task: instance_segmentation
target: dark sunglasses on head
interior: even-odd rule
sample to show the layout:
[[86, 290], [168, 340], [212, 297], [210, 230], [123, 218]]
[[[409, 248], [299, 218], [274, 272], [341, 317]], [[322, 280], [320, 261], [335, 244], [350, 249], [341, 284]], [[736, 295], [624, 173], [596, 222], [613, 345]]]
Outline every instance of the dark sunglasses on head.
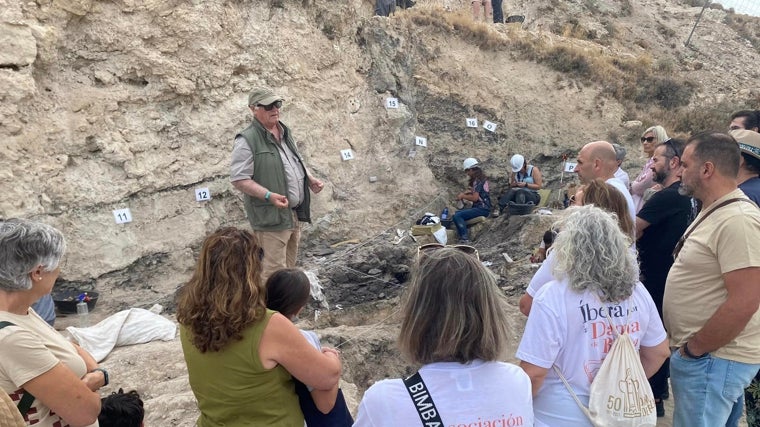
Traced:
[[671, 139], [669, 139], [662, 144], [665, 145], [670, 146], [673, 150], [675, 154], [674, 153], [674, 157], [679, 157], [680, 160], [681, 155], [678, 150], [674, 143], [673, 143]]
[[417, 256], [419, 257], [421, 253], [433, 250], [447, 247], [456, 249], [461, 251], [467, 254], [474, 255], [479, 261], [479, 254], [476, 248], [472, 246], [459, 244], [455, 245], [443, 245], [439, 243], [428, 243], [430, 244], [425, 244], [418, 247]]
[[256, 106], [261, 107], [266, 111], [270, 111], [275, 108], [280, 109], [282, 106], [282, 101], [279, 100], [267, 105], [259, 104]]
[[649, 137], [641, 137], [641, 139], [640, 139], [642, 143], [647, 142], [653, 142], [655, 139], [654, 135]]

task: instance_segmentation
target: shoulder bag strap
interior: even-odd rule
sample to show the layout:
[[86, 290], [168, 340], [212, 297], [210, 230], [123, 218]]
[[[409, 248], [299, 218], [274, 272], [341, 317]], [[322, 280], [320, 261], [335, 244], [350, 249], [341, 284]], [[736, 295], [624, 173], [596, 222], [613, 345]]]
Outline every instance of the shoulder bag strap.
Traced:
[[16, 325], [12, 323], [7, 321], [0, 321], [0, 329], [2, 329], [8, 326], [14, 326]]
[[555, 372], [559, 377], [575, 401], [578, 406], [589, 420], [593, 423], [593, 420], [588, 408], [582, 403], [564, 376], [556, 365], [551, 366]]
[[[21, 414], [21, 415], [25, 417], [31, 407], [33, 402], [34, 402], [35, 398], [32, 394], [25, 390], [24, 389], [24, 393], [22, 397], [17, 406], [17, 408]], [[0, 330], [8, 326], [17, 326], [10, 322], [6, 321], [0, 321]]]
[[[563, 383], [575, 401], [578, 406], [594, 426], [595, 422], [589, 410], [580, 400], [560, 370], [556, 365], [551, 366], [555, 372]], [[613, 331], [616, 341], [620, 336], [620, 334], [611, 320], [608, 312], [606, 317], [608, 325]], [[627, 326], [630, 312], [630, 306], [627, 309], [625, 325]], [[605, 304], [598, 295], [594, 294], [594, 295], [603, 307]]]
[[711, 214], [722, 207], [735, 202], [740, 201], [744, 201], [752, 203], [749, 199], [741, 198], [732, 198], [724, 201], [719, 204], [704, 215], [697, 221], [691, 226], [687, 233], [686, 233], [680, 238], [675, 247], [673, 253], [673, 259], [675, 260], [680, 252], [685, 242], [693, 231], [696, 229], [699, 224]]
[[423, 426], [444, 426], [439, 413], [419, 372], [416, 372], [415, 374], [403, 380], [406, 389], [410, 396], [417, 411]]

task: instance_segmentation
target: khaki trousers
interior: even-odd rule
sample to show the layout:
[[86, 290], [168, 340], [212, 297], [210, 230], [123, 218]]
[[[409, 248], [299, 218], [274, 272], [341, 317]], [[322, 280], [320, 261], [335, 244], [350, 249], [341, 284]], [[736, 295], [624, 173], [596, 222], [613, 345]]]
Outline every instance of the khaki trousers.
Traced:
[[264, 252], [264, 256], [262, 262], [262, 281], [265, 282], [276, 270], [295, 267], [298, 250], [301, 231], [300, 226], [295, 211], [292, 211], [293, 215], [294, 227], [290, 229], [279, 231], [254, 231]]

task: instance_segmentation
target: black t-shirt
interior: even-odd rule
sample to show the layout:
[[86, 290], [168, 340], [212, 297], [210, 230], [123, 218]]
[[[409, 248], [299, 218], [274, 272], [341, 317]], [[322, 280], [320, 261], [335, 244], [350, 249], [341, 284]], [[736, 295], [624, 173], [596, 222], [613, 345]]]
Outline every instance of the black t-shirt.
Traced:
[[668, 272], [673, 263], [672, 252], [677, 242], [685, 231], [690, 221], [692, 213], [691, 197], [678, 195], [679, 181], [655, 193], [645, 204], [636, 216], [650, 224], [643, 232], [637, 243], [637, 249], [639, 253], [641, 276], [641, 281], [649, 291], [661, 315], [663, 293]]

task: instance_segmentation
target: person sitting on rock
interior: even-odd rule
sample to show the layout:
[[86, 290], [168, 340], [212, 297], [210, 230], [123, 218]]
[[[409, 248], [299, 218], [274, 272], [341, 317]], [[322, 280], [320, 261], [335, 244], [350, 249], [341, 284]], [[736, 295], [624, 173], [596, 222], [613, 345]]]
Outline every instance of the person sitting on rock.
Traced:
[[498, 200], [501, 212], [512, 202], [523, 205], [531, 203], [537, 205], [540, 201], [540, 195], [538, 192], [542, 187], [543, 182], [541, 172], [539, 168], [528, 164], [523, 155], [515, 154], [510, 161], [511, 166], [510, 181], [510, 190]]
[[486, 176], [480, 167], [476, 158], [466, 158], [463, 163], [463, 168], [469, 179], [468, 187], [471, 189], [458, 193], [457, 200], [472, 202], [472, 208], [459, 210], [453, 215], [453, 221], [456, 227], [459, 238], [459, 242], [465, 244], [469, 244], [469, 238], [466, 221], [481, 216], [488, 217], [492, 207], [490, 195], [490, 184]]
[[[347, 407], [345, 399], [337, 384], [329, 390], [319, 390], [309, 387], [300, 381], [295, 380], [296, 390], [307, 427], [350, 427], [353, 423], [353, 419]], [[309, 279], [302, 270], [296, 268], [276, 270], [266, 281], [266, 304], [268, 309], [276, 311], [293, 321], [308, 303], [311, 287]], [[311, 331], [299, 330], [308, 342], [318, 350], [321, 350], [321, 344], [317, 335]]]
[[[401, 310], [402, 318], [398, 341], [399, 348], [409, 362], [420, 367], [418, 372], [407, 379], [387, 379], [376, 382], [365, 393], [359, 405], [355, 427], [370, 427], [421, 426], [421, 416], [427, 417], [425, 425], [459, 426], [481, 424], [478, 420], [494, 420], [493, 425], [534, 426], [530, 378], [515, 365], [503, 362], [510, 339], [508, 305], [505, 294], [499, 289], [492, 273], [472, 254], [454, 247], [430, 246], [421, 250], [412, 269], [412, 278], [406, 292]], [[417, 406], [415, 401], [426, 404]]]

